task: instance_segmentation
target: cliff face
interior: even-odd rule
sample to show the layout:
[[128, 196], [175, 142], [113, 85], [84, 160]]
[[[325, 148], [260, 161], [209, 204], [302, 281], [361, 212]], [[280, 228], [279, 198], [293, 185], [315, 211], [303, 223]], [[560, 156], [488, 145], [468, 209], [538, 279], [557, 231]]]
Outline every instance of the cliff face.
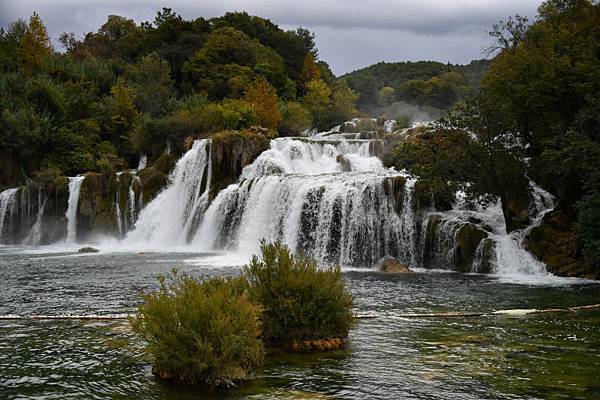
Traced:
[[213, 135], [210, 146], [211, 158], [211, 170], [209, 200], [212, 201], [220, 191], [236, 181], [240, 175], [244, 167], [252, 163], [261, 153], [269, 148], [269, 144], [268, 131], [248, 130], [240, 132], [236, 131], [224, 132]]

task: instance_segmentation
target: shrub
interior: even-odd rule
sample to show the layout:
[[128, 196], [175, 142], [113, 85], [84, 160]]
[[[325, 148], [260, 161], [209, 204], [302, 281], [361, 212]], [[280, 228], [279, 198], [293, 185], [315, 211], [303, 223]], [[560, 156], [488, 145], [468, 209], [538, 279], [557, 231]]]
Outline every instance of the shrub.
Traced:
[[213, 278], [201, 281], [174, 271], [169, 280], [164, 277], [159, 278], [160, 286], [158, 291], [142, 293], [143, 303], [138, 306], [137, 315], [130, 320], [133, 330], [144, 338], [148, 343], [148, 350], [154, 357], [153, 371], [157, 376], [187, 384], [201, 384], [211, 386], [230, 386], [246, 377], [251, 368], [258, 366], [264, 361], [264, 347], [259, 337], [261, 332], [260, 320], [261, 308], [250, 300], [244, 292], [244, 278]]
[[292, 255], [288, 247], [279, 243], [269, 244], [261, 242], [261, 257], [254, 256], [249, 264], [243, 269], [248, 283], [248, 289], [251, 298], [263, 306], [263, 339], [270, 344], [287, 346], [302, 340], [325, 338], [346, 337], [353, 322], [352, 308], [353, 299], [342, 278], [339, 266], [328, 268], [319, 268], [314, 260], [308, 257]]

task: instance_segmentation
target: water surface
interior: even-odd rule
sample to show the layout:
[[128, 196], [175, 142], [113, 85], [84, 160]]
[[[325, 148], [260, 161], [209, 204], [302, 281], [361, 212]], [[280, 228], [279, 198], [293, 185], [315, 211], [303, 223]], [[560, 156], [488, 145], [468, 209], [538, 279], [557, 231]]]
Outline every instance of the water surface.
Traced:
[[[600, 398], [600, 312], [558, 313], [517, 317], [488, 317], [441, 319], [406, 319], [402, 314], [447, 311], [491, 311], [500, 309], [566, 307], [600, 302], [600, 285], [581, 281], [554, 281], [541, 285], [521, 285], [505, 282], [490, 276], [427, 272], [398, 276], [383, 275], [369, 270], [351, 269], [343, 274], [355, 298], [357, 313], [373, 315], [377, 318], [360, 320], [350, 336], [347, 348], [342, 351], [312, 355], [270, 355], [265, 366], [256, 372], [247, 384], [232, 390], [209, 392], [199, 388], [179, 388], [158, 382], [151, 375], [151, 359], [141, 351], [143, 344], [130, 332], [126, 323], [115, 321], [0, 321], [0, 398], [86, 399], [127, 398], [159, 399], [246, 398], [494, 399], [535, 398], [545, 399]], [[220, 255], [179, 253], [107, 253], [84, 255], [18, 247], [0, 247], [0, 315], [65, 314], [118, 314], [134, 312], [140, 289], [156, 287], [156, 275], [167, 273], [173, 266], [196, 276], [239, 274], [241, 269]]]

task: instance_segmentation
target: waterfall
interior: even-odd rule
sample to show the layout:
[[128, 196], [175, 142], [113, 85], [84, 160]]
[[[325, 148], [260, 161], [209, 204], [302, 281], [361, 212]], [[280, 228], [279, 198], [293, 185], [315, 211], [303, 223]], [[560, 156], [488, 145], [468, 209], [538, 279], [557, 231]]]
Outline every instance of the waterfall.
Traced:
[[147, 164], [147, 159], [146, 155], [141, 155], [139, 161], [138, 166], [136, 170], [138, 172], [146, 168]]
[[128, 200], [127, 204], [129, 224], [134, 225], [139, 211], [143, 206], [143, 193], [140, 189], [139, 201], [137, 203], [134, 188], [135, 183], [141, 187], [141, 182], [140, 178], [136, 175], [134, 175], [129, 186], [128, 191]]
[[118, 238], [121, 238], [123, 233], [123, 222], [121, 210], [120, 205], [120, 177], [123, 172], [116, 173], [117, 187], [115, 194], [115, 200], [114, 204], [115, 204], [116, 223], [118, 231]]
[[[370, 140], [305, 140], [283, 138], [272, 140], [270, 149], [264, 152], [250, 165], [244, 168], [239, 183], [231, 185], [219, 193], [207, 210], [192, 243], [197, 248], [203, 250], [227, 249], [250, 253], [258, 251], [260, 239], [269, 241], [280, 240], [292, 249], [313, 256], [323, 263], [339, 263], [346, 266], [370, 266], [381, 257], [388, 254], [401, 257], [412, 252], [403, 248], [407, 245], [401, 240], [403, 223], [395, 209], [411, 207], [412, 195], [410, 189], [404, 197], [404, 205], [396, 205], [393, 183], [396, 178], [406, 178], [407, 174], [385, 169], [379, 159], [371, 155]], [[351, 162], [352, 172], [342, 172], [338, 156], [343, 156]]]
[[534, 214], [532, 221], [529, 226], [514, 231], [507, 235], [505, 230], [504, 234], [496, 235], [495, 239], [497, 248], [496, 255], [496, 269], [495, 273], [508, 276], [533, 275], [541, 276], [549, 274], [546, 269], [545, 264], [536, 258], [528, 251], [524, 247], [523, 242], [528, 235], [533, 229], [541, 224], [545, 215], [554, 209], [554, 199], [552, 195], [545, 191], [532, 181], [530, 181], [530, 186], [532, 190]]
[[77, 210], [81, 185], [86, 176], [77, 176], [75, 177], [69, 177], [69, 188], [68, 207], [65, 215], [67, 219], [67, 226], [66, 243], [69, 244], [75, 243], [76, 239], [77, 221]]
[[38, 192], [38, 212], [34, 224], [25, 238], [22, 242], [22, 244], [27, 245], [40, 245], [41, 241], [43, 217], [46, 205], [48, 198], [46, 197], [41, 203], [41, 189]]
[[209, 140], [203, 139], [195, 141], [192, 147], [177, 163], [169, 178], [169, 184], [158, 196], [141, 211], [133, 231], [129, 233], [125, 240], [126, 243], [140, 244], [169, 245], [185, 244], [194, 227], [194, 223], [203, 211], [208, 199], [209, 182], [203, 183], [203, 176], [208, 176], [209, 158], [208, 150]]
[[410, 265], [414, 266], [417, 265], [417, 241], [416, 226], [417, 220], [415, 216], [413, 202], [413, 195], [414, 189], [417, 179], [413, 178], [408, 178], [404, 186], [404, 204], [399, 218], [401, 222], [401, 240], [404, 245], [403, 247], [404, 251], [403, 258], [406, 260], [410, 260]]
[[11, 188], [5, 190], [0, 193], [0, 240], [2, 240], [5, 227], [8, 223], [6, 220], [11, 208], [14, 206], [15, 200], [16, 195], [19, 189], [17, 188]]

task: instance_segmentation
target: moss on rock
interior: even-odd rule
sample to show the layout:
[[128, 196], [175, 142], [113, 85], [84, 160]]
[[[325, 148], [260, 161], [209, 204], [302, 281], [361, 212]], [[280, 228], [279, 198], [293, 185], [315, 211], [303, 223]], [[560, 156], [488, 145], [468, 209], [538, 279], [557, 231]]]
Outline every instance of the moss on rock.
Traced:
[[526, 247], [539, 259], [545, 263], [548, 270], [556, 275], [587, 278], [590, 279], [600, 279], [600, 266], [595, 266], [581, 254], [577, 239], [577, 234], [574, 225], [563, 211], [558, 209], [551, 212], [546, 215], [542, 224], [531, 231], [525, 242]]
[[218, 133], [212, 136], [211, 147], [211, 174], [209, 194], [210, 201], [215, 198], [219, 191], [236, 181], [245, 166], [253, 162], [261, 153], [269, 148], [269, 131], [265, 132], [254, 130], [236, 131], [226, 131]]

